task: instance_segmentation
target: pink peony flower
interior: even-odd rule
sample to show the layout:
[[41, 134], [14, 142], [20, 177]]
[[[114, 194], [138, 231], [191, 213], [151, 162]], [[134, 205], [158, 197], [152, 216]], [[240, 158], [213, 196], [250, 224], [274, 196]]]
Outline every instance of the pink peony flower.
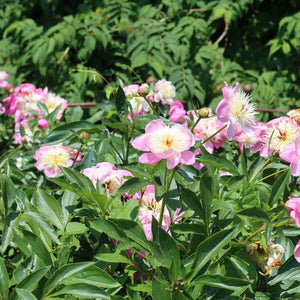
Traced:
[[[136, 199], [140, 202], [140, 207], [138, 215], [140, 221], [144, 229], [146, 236], [148, 240], [153, 240], [152, 227], [152, 216], [158, 221], [160, 216], [162, 201], [157, 202], [155, 198], [155, 185], [150, 185], [146, 187], [146, 188], [141, 199], [141, 193], [140, 191], [132, 197]], [[165, 231], [169, 231], [169, 227], [171, 226], [172, 222], [168, 209], [165, 206], [163, 217], [162, 227]], [[181, 210], [177, 209], [176, 210], [173, 217], [173, 223], [178, 223], [181, 219], [181, 218], [184, 213], [179, 211]]]
[[300, 263], [300, 240], [299, 240], [295, 247], [294, 252], [294, 256], [296, 260], [296, 261]]
[[45, 119], [41, 119], [39, 120], [38, 121], [38, 127], [41, 128], [48, 128], [48, 121]]
[[170, 117], [170, 121], [175, 122], [181, 122], [184, 120], [182, 120], [183, 118], [187, 119], [188, 117], [183, 105], [180, 101], [175, 101], [171, 104], [169, 113]]
[[15, 114], [15, 120], [17, 124], [22, 120], [27, 118], [35, 113], [42, 114], [40, 110], [37, 105], [38, 102], [44, 103], [47, 93], [47, 88], [43, 90], [41, 88], [37, 89], [34, 85], [30, 84], [23, 84], [18, 87], [14, 89], [13, 93], [7, 98], [2, 101], [7, 103], [5, 109], [7, 110], [4, 112], [10, 116]]
[[8, 86], [8, 82], [4, 80], [8, 77], [8, 74], [4, 71], [0, 71], [0, 88], [6, 88]]
[[272, 120], [266, 124], [266, 128], [262, 133], [262, 141], [264, 144], [261, 150], [260, 155], [266, 157], [274, 151], [279, 152], [279, 156], [284, 155], [283, 153], [289, 145], [293, 145], [300, 134], [300, 125], [295, 121], [287, 117], [281, 117]]
[[[49, 146], [43, 146], [36, 151], [33, 158], [37, 161], [35, 165], [37, 169], [43, 171], [47, 177], [56, 177], [60, 172], [60, 167], [71, 167], [78, 151], [60, 144], [59, 145]], [[80, 162], [81, 156], [79, 155], [76, 160], [76, 162]]]
[[67, 100], [64, 99], [58, 95], [57, 95], [53, 93], [47, 93], [44, 104], [47, 108], [49, 113], [53, 112], [60, 104], [61, 106], [61, 107], [56, 117], [57, 120], [60, 120], [63, 114], [63, 113], [68, 106], [68, 104]]
[[243, 92], [239, 88], [239, 84], [238, 82], [234, 88], [228, 86], [228, 85], [225, 81], [225, 86], [223, 89], [223, 98], [218, 105], [216, 110], [216, 114], [219, 121], [224, 122], [228, 122], [226, 136], [231, 142], [235, 136], [238, 129], [247, 134], [255, 130], [255, 106], [250, 102], [252, 97]]
[[281, 154], [280, 152], [280, 157], [290, 163], [291, 169], [291, 174], [296, 177], [299, 176], [300, 176], [300, 136], [296, 139], [295, 144], [287, 146], [283, 152]]
[[139, 150], [148, 152], [141, 155], [139, 161], [146, 164], [153, 164], [158, 162], [163, 159], [167, 159], [167, 168], [169, 169], [173, 168], [180, 163], [187, 165], [191, 165], [195, 163], [195, 156], [193, 152], [188, 150], [195, 144], [194, 137], [189, 129], [180, 124], [176, 124], [171, 127], [167, 126], [161, 119], [157, 119], [150, 122], [145, 129], [145, 133], [135, 139], [131, 143], [133, 147]]
[[291, 211], [290, 214], [290, 218], [291, 216], [294, 220], [296, 225], [300, 228], [300, 198], [289, 198], [289, 199], [285, 205], [287, 208], [287, 209]]
[[[219, 121], [216, 117], [213, 117], [209, 118], [204, 118], [200, 120], [194, 129], [195, 139], [203, 141], [210, 137], [214, 134], [224, 126], [224, 124]], [[215, 148], [216, 149], [217, 149], [221, 147], [225, 140], [225, 129], [224, 129], [216, 135], [206, 142], [204, 143], [204, 147], [209, 153], [213, 153]]]
[[107, 193], [109, 195], [113, 194], [126, 180], [123, 176], [128, 176], [133, 177], [133, 174], [131, 172], [124, 170], [117, 170], [116, 166], [108, 162], [101, 162], [103, 163], [98, 163], [97, 165], [83, 170], [83, 174], [89, 178], [93, 183], [96, 187], [98, 181], [104, 186]]
[[135, 96], [137, 96], [139, 93], [139, 85], [137, 84], [133, 84], [128, 86], [127, 86], [123, 88], [123, 92], [124, 91], [126, 97]]
[[160, 102], [164, 105], [168, 104], [168, 105], [172, 104], [174, 97], [175, 99], [176, 93], [176, 88], [173, 86], [171, 81], [167, 81], [164, 79], [157, 81], [157, 83], [155, 85], [155, 90], [156, 94], [154, 96], [154, 101], [156, 102]]

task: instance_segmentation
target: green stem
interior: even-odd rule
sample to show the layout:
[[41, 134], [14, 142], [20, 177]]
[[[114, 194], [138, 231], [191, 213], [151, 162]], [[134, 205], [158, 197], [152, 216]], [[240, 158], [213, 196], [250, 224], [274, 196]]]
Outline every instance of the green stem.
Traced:
[[144, 96], [143, 97], [146, 101], [153, 111], [154, 114], [158, 116], [159, 116], [159, 115], [155, 109], [152, 103]]
[[163, 218], [164, 212], [165, 207], [166, 203], [167, 196], [171, 185], [172, 180], [177, 169], [181, 167], [180, 166], [179, 164], [178, 166], [172, 169], [172, 173], [170, 175], [169, 180], [167, 184], [165, 192], [162, 200], [162, 204], [160, 214], [159, 223], [159, 227], [163, 226], [162, 225]]
[[228, 124], [225, 125], [220, 129], [217, 131], [212, 135], [206, 139], [202, 142], [201, 141], [201, 146], [205, 144], [205, 143], [211, 139], [219, 133], [228, 126], [226, 125]]
[[122, 162], [124, 161], [123, 157], [121, 155], [117, 150], [113, 144], [111, 140], [110, 142], [110, 146], [111, 145], [113, 149], [119, 157]]
[[268, 160], [267, 158], [267, 162], [266, 160], [265, 163], [260, 167], [258, 171], [255, 172], [255, 173], [250, 180], [249, 183], [251, 183], [255, 178], [263, 169], [269, 162], [271, 160], [271, 156]]

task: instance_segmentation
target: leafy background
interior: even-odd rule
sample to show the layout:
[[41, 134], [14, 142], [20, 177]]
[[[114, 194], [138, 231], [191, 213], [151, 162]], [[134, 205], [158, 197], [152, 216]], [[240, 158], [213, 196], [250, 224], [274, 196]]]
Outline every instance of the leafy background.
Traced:
[[119, 78], [126, 84], [144, 81], [150, 76], [171, 80], [177, 88], [177, 99], [189, 101], [192, 106], [210, 105], [214, 108], [219, 98], [224, 79], [231, 84], [238, 80], [242, 85], [251, 84], [253, 88], [253, 96], [259, 107], [278, 108], [292, 108], [296, 106], [300, 95], [299, 80], [299, 70], [300, 26], [299, 1], [244, 0], [234, 1], [224, 0], [220, 1], [170, 0], [157, 1], [109, 0], [60, 1], [56, 0], [2, 0], [0, 6], [0, 68], [8, 72], [12, 83], [17, 85], [23, 82], [31, 82], [40, 87], [48, 86], [50, 90], [59, 93], [71, 102], [102, 101], [105, 97], [104, 91]]

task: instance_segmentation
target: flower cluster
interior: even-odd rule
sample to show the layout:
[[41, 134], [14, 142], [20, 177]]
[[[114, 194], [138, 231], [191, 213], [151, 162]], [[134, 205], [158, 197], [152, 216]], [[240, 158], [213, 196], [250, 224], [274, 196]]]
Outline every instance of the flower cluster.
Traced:
[[[5, 88], [10, 95], [2, 101], [6, 104], [4, 108], [0, 105], [0, 113], [4, 113], [10, 116], [14, 115], [15, 121], [15, 133], [14, 137], [17, 144], [21, 144], [25, 142], [31, 141], [31, 137], [38, 128], [48, 128], [48, 122], [44, 113], [40, 108], [38, 104], [43, 104], [47, 109], [49, 114], [60, 106], [60, 108], [56, 116], [57, 120], [61, 119], [63, 113], [67, 106], [67, 101], [61, 97], [52, 93], [49, 93], [47, 88], [37, 88], [32, 84], [26, 83], [14, 88], [10, 87], [8, 90], [9, 84], [4, 80], [9, 76], [5, 71], [0, 71], [0, 87]], [[32, 119], [37, 119], [37, 127], [29, 129], [29, 121]], [[25, 135], [23, 139], [21, 137], [20, 126], [24, 127], [25, 131]]]

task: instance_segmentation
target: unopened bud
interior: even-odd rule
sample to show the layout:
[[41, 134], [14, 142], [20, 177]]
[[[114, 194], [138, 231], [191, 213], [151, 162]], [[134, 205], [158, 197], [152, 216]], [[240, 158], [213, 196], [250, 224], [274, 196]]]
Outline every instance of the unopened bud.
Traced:
[[45, 119], [40, 119], [39, 121], [38, 119], [38, 124], [39, 128], [48, 128], [48, 121]]
[[140, 87], [139, 85], [139, 93], [143, 95], [147, 95], [149, 92], [149, 86], [146, 82], [144, 85], [143, 83]]
[[82, 132], [79, 137], [80, 141], [83, 143], [85, 143], [89, 140], [90, 136], [87, 132]]
[[148, 85], [149, 84], [150, 86], [151, 83], [155, 83], [157, 80], [155, 77], [151, 76], [149, 77], [148, 77], [146, 81]]
[[245, 93], [251, 94], [251, 93], [253, 89], [251, 84], [248, 84], [244, 85], [243, 89]]
[[206, 107], [204, 107], [198, 110], [198, 116], [201, 118], [206, 118], [208, 117], [210, 112], [208, 108]]

